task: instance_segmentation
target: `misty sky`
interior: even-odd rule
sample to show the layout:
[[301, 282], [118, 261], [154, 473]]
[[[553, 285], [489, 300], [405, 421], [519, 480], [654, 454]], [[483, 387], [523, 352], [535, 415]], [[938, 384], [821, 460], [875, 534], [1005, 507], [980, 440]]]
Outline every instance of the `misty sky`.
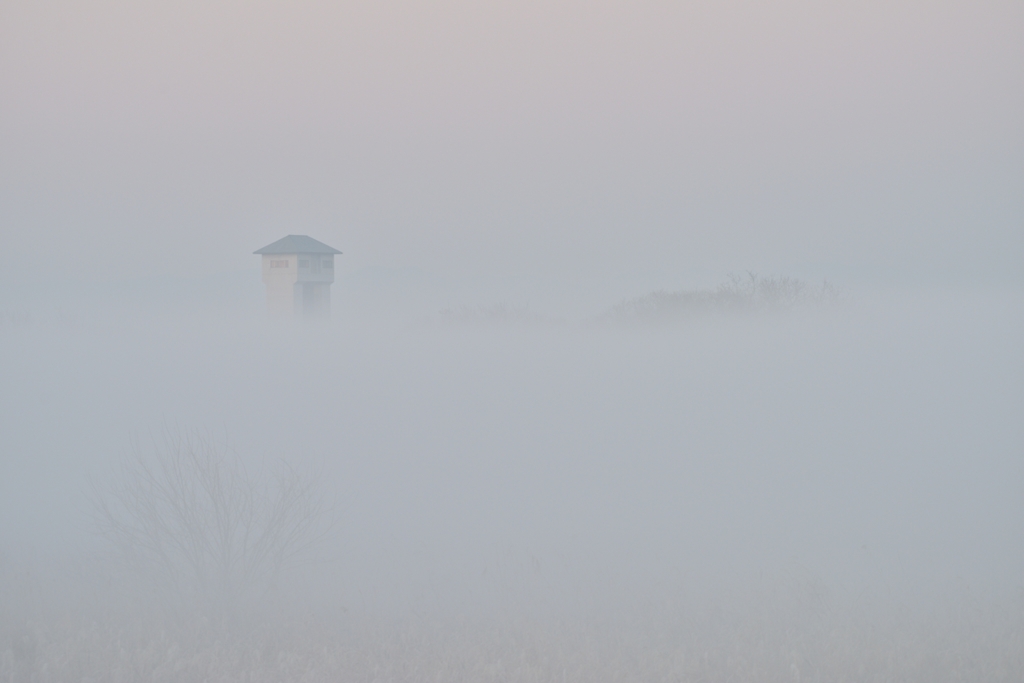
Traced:
[[656, 288], [714, 284], [727, 273], [751, 270], [858, 283], [1020, 283], [1024, 256], [1024, 5], [1016, 1], [784, 2], [405, 2], [17, 2], [5, 0], [0, 7], [0, 229], [8, 254], [0, 281], [8, 292], [60, 281], [84, 284], [168, 277], [201, 278], [258, 269], [252, 251], [288, 233], [309, 234], [346, 252], [338, 276], [381, 270], [443, 280], [458, 288], [543, 306], [545, 295], [602, 304]]
[[[204, 572], [179, 580], [174, 567], [131, 567], [97, 531], [94, 515], [125, 480], [124, 458], [159, 452], [159, 434], [216, 434], [252, 473], [276, 463], [315, 480], [340, 520], [312, 557], [272, 573], [275, 585], [245, 609], [319, 610], [344, 628], [321, 637], [350, 645], [344, 630], [391, 645], [363, 626], [377, 620], [493, 619], [498, 650], [449, 630], [450, 641], [490, 662], [524, 663], [515, 620], [554, 620], [549, 680], [562, 680], [578, 654], [607, 649], [586, 630], [597, 623], [620, 645], [633, 639], [674, 667], [683, 654], [712, 671], [693, 680], [751, 678], [721, 673], [703, 642], [737, 668], [743, 651], [781, 661], [802, 649], [856, 680], [877, 660], [880, 679], [939, 681], [920, 662], [953, 680], [990, 680], [980, 670], [1021, 678], [1024, 587], [1024, 3], [1020, 0], [695, 0], [577, 0], [332, 2], [0, 0], [0, 469], [0, 678], [82, 680], [108, 666], [95, 645], [105, 637], [122, 664], [141, 652], [181, 662], [159, 628], [148, 633], [110, 616], [209, 609]], [[289, 234], [305, 234], [338, 249], [329, 321], [268, 323], [257, 250]], [[639, 654], [605, 680], [650, 680]], [[154, 589], [167, 574], [183, 587], [161, 606]], [[651, 638], [642, 621], [664, 618], [671, 638]], [[863, 632], [882, 645], [869, 652], [843, 634]], [[311, 645], [337, 671], [352, 663]], [[77, 632], [60, 614], [81, 615]], [[284, 634], [292, 621], [267, 617]]]

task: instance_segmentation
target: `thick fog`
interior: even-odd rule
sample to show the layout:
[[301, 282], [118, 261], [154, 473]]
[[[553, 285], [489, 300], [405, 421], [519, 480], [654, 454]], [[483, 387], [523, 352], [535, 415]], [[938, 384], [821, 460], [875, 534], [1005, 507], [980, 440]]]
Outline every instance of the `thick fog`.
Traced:
[[[1013, 3], [607, 3], [272, 4], [3, 3], [0, 7], [0, 234], [7, 258], [0, 270], [0, 678], [7, 680], [1019, 680], [1024, 670], [1024, 156], [1024, 9]], [[132, 502], [162, 529], [174, 529], [132, 472], [159, 472], [176, 439], [191, 440], [223, 460], [241, 500], [256, 501], [277, 474], [308, 487], [298, 500], [322, 503], [301, 552], [249, 575], [228, 562], [220, 585], [153, 540], [124, 533]], [[330, 317], [313, 321], [270, 315], [256, 250], [288, 234], [308, 235], [338, 249]], [[205, 544], [221, 519], [199, 513], [203, 481], [184, 478], [187, 532]]]

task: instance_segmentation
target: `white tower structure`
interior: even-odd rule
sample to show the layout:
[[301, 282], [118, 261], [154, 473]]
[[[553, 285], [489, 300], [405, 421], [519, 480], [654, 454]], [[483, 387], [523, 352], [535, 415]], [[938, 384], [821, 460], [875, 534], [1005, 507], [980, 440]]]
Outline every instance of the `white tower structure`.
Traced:
[[262, 255], [262, 278], [266, 286], [268, 312], [277, 316], [314, 318], [328, 316], [330, 312], [330, 286], [334, 279], [334, 255], [343, 253], [323, 243], [304, 235], [289, 235], [253, 253]]

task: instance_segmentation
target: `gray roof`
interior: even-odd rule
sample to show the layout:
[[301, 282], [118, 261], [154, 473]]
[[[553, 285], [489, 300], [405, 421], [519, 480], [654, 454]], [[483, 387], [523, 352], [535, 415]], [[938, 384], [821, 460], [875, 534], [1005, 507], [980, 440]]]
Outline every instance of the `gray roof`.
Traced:
[[255, 254], [341, 254], [342, 252], [305, 235], [289, 235], [254, 252]]

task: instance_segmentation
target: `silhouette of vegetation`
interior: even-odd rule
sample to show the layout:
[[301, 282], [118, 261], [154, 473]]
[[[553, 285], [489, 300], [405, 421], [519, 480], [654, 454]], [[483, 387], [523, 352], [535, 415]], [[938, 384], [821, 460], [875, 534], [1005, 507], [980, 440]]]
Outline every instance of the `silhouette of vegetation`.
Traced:
[[826, 281], [818, 288], [810, 288], [804, 281], [786, 276], [761, 276], [749, 271], [746, 276], [731, 275], [727, 281], [712, 289], [698, 289], [671, 291], [661, 290], [617, 304], [601, 317], [603, 321], [663, 322], [688, 319], [699, 315], [730, 313], [776, 312], [837, 305], [842, 299], [842, 291]]
[[177, 601], [196, 606], [212, 616], [229, 615], [243, 598], [264, 596], [275, 584], [283, 568], [322, 542], [333, 525], [334, 516], [321, 493], [317, 480], [285, 465], [271, 475], [248, 469], [237, 454], [206, 432], [167, 432], [149, 454], [135, 441], [128, 456], [120, 464], [113, 485], [94, 494], [94, 518], [98, 532], [112, 544], [121, 558], [145, 580]]

